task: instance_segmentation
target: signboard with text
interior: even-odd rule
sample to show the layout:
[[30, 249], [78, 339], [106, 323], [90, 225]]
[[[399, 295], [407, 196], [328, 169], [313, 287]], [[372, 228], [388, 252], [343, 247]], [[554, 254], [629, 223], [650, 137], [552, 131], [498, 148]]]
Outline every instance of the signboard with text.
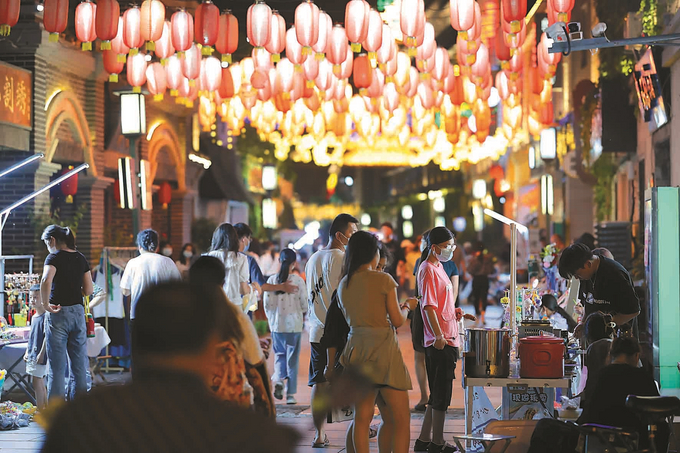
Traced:
[[661, 87], [654, 60], [652, 49], [648, 49], [635, 65], [635, 69], [633, 73], [635, 80], [635, 84], [639, 102], [640, 111], [644, 118], [644, 121], [650, 123], [650, 131], [655, 130], [668, 122], [664, 103], [661, 91]]
[[32, 91], [32, 77], [31, 72], [0, 62], [0, 123], [6, 123], [27, 129], [31, 129], [31, 112], [33, 92]]

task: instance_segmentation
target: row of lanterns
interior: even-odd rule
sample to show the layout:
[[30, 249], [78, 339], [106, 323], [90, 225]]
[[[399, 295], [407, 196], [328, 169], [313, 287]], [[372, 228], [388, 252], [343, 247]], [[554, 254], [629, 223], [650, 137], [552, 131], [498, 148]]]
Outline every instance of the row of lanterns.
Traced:
[[[233, 129], [239, 130], [248, 118], [265, 138], [276, 132], [286, 143], [300, 138], [306, 130], [318, 141], [345, 144], [354, 133], [367, 140], [380, 134], [397, 138], [402, 148], [415, 138], [431, 148], [441, 143], [442, 131], [452, 145], [473, 137], [480, 144], [485, 142], [491, 127], [490, 89], [495, 86], [503, 106], [502, 134], [509, 141], [523, 124], [521, 96], [529, 96], [531, 108], [527, 120], [530, 132], [537, 136], [544, 125], [552, 124], [551, 83], [561, 54], [550, 54], [545, 34], [536, 49], [536, 65], [528, 68], [532, 92], [522, 93], [521, 75], [525, 68], [523, 53], [527, 32], [525, 0], [450, 0], [450, 25], [458, 31], [457, 50], [458, 66], [452, 64], [447, 50], [437, 46], [434, 28], [426, 19], [423, 0], [401, 0], [399, 30], [393, 30], [365, 0], [350, 0], [346, 5], [344, 26], [332, 23], [331, 17], [310, 0], [305, 0], [296, 8], [294, 25], [287, 29], [284, 18], [262, 1], [257, 1], [247, 10], [247, 37], [253, 48], [250, 57], [232, 65], [231, 57], [239, 42], [238, 19], [229, 11], [222, 11], [209, 0], [200, 4], [193, 15], [182, 8], [166, 18], [166, 7], [158, 0], [145, 0], [140, 7], [132, 6], [121, 15], [118, 0], [99, 0], [95, 3], [83, 1], [76, 8], [76, 33], [83, 50], [90, 50], [95, 39], [101, 39], [104, 67], [114, 82], [125, 69], [128, 83], [138, 92], [144, 85], [157, 101], [167, 92], [190, 107], [199, 99], [199, 117], [205, 130], [211, 130], [218, 114]], [[69, 0], [45, 0], [44, 25], [53, 41], [66, 29]], [[547, 0], [549, 21], [568, 20], [574, 0]], [[0, 23], [15, 25], [5, 13], [21, 0], [8, 0], [0, 13]], [[490, 66], [496, 57], [502, 69], [493, 78]], [[149, 63], [152, 51], [159, 61]], [[222, 57], [213, 56], [215, 49]]]

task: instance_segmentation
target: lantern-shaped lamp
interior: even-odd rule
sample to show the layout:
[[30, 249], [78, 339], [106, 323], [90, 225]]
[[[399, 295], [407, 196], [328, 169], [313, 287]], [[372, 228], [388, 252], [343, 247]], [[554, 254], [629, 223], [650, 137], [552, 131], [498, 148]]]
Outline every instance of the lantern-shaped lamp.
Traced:
[[297, 40], [303, 47], [303, 54], [311, 54], [313, 45], [315, 45], [319, 37], [319, 29], [320, 11], [317, 5], [312, 0], [305, 0], [296, 7], [295, 14], [295, 27]]
[[9, 36], [12, 27], [18, 23], [20, 11], [21, 0], [4, 0], [0, 6], [0, 36]]
[[501, 0], [502, 2], [501, 10], [502, 14], [502, 20], [509, 24], [512, 33], [519, 33], [522, 27], [522, 22], [527, 13], [527, 2], [523, 0]]
[[133, 87], [133, 91], [141, 94], [141, 87], [146, 83], [146, 76], [147, 62], [145, 58], [145, 55], [137, 53], [136, 55], [130, 56], [127, 60], [127, 66], [126, 70], [128, 83]]
[[141, 39], [147, 42], [146, 46], [147, 50], [155, 50], [155, 42], [162, 38], [163, 28], [165, 20], [165, 6], [160, 0], [146, 0], [142, 3], [140, 16], [141, 32]]
[[201, 50], [203, 55], [211, 55], [213, 50], [212, 47], [217, 42], [219, 30], [220, 17], [219, 8], [209, 0], [205, 0], [199, 5], [195, 12], [195, 41], [203, 46]]
[[366, 39], [363, 42], [364, 49], [368, 52], [369, 60], [374, 61], [376, 60], [377, 56], [376, 52], [379, 50], [383, 43], [383, 22], [379, 12], [375, 10], [370, 10], [368, 18], [368, 27]]
[[92, 41], [96, 40], [96, 15], [97, 5], [89, 1], [84, 1], [77, 6], [75, 12], [75, 22], [76, 36], [79, 41], [81, 41], [81, 47], [83, 51], [92, 50]]
[[111, 42], [111, 50], [118, 55], [117, 56], [118, 62], [122, 63], [126, 63], [126, 57], [130, 49], [125, 45], [123, 36], [124, 32], [124, 24], [122, 16], [118, 18], [118, 31], [116, 36]]
[[355, 87], [362, 89], [366, 89], [371, 85], [373, 77], [373, 70], [367, 55], [366, 54], [362, 54], [357, 56], [354, 60], [353, 71], [353, 79]]
[[129, 56], [133, 56], [137, 54], [144, 41], [143, 41], [141, 33], [141, 11], [136, 5], [124, 12], [123, 19], [123, 39], [124, 43], [130, 50]]
[[271, 60], [274, 64], [280, 61], [280, 54], [286, 47], [286, 25], [285, 20], [277, 11], [273, 11], [270, 26], [269, 40], [265, 46], [266, 51], [271, 54]]
[[325, 11], [320, 11], [319, 18], [319, 33], [317, 41], [312, 47], [315, 53], [316, 51], [316, 58], [322, 61], [325, 57], [325, 54], [327, 50], [327, 46], [329, 45], [331, 33], [333, 28], [333, 23], [331, 18]]
[[103, 56], [103, 62], [104, 68], [109, 75], [109, 82], [118, 82], [118, 76], [123, 70], [126, 65], [118, 60], [118, 54], [113, 50], [105, 50], [102, 52]]
[[99, 0], [97, 4], [95, 25], [97, 37], [102, 41], [101, 46], [101, 50], [105, 51], [111, 49], [111, 40], [115, 39], [118, 33], [120, 11], [120, 7], [117, 0]]
[[232, 62], [231, 54], [235, 52], [238, 46], [239, 33], [238, 26], [238, 19], [228, 10], [219, 17], [218, 37], [215, 46], [218, 52], [220, 52], [222, 61], [228, 63]]
[[[50, 34], [48, 38], [49, 42], [57, 42], [60, 33], [64, 32], [68, 23], [68, 0], [45, 0], [44, 2], [43, 23], [46, 31]], [[11, 1], [6, 3], [9, 7], [13, 2]], [[14, 2], [18, 5], [21, 0], [17, 0]], [[2, 18], [0, 18], [0, 22], [4, 22]]]
[[[74, 175], [65, 180], [60, 183], [61, 191], [66, 197], [65, 201], [70, 204], [73, 203], [73, 196], [76, 195], [78, 186], [78, 174], [74, 174]], [[66, 169], [62, 170], [61, 174], [65, 174], [74, 169], [74, 166], [68, 166]]]
[[475, 24], [475, 0], [450, 0], [450, 22], [452, 27], [456, 30], [463, 33], [460, 35], [462, 39], [467, 39], [467, 31]]
[[198, 49], [197, 45], [193, 44], [185, 53], [185, 57], [181, 60], [182, 66], [183, 75], [188, 79], [192, 81], [198, 78], [200, 74], [201, 53]]
[[162, 205], [163, 209], [167, 209], [168, 205], [171, 201], [172, 197], [172, 188], [169, 182], [164, 181], [159, 185], [158, 196], [158, 202]]
[[154, 97], [154, 101], [159, 101], [163, 100], [164, 94], [167, 88], [167, 78], [165, 70], [160, 63], [156, 62], [149, 65], [146, 70], [147, 87], [149, 91]]
[[262, 186], [264, 190], [268, 191], [272, 191], [276, 189], [278, 184], [278, 179], [276, 166], [272, 164], [267, 164], [262, 166]]
[[167, 59], [175, 53], [175, 50], [172, 44], [171, 35], [171, 25], [169, 21], [165, 21], [163, 27], [163, 32], [160, 39], [155, 42], [155, 50], [156, 56], [161, 59], [161, 65], [165, 66], [167, 62]]
[[121, 131], [124, 136], [129, 137], [137, 137], [146, 134], [146, 125], [145, 98], [143, 94], [129, 91], [120, 92], [121, 108]]

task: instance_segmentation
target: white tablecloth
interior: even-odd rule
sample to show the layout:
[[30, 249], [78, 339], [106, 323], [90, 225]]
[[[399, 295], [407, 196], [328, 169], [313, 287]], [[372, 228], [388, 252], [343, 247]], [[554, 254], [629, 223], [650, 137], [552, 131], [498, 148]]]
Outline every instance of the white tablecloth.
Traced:
[[87, 339], [87, 353], [88, 357], [95, 358], [100, 355], [101, 350], [105, 348], [111, 341], [110, 337], [103, 326], [96, 325], [95, 328], [95, 337]]

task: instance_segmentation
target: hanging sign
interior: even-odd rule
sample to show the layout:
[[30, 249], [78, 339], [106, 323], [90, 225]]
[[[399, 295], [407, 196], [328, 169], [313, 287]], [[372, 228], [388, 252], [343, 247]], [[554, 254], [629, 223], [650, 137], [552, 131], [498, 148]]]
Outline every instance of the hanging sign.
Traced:
[[7, 123], [27, 129], [31, 130], [32, 83], [31, 72], [0, 62], [0, 123]]
[[665, 108], [658, 76], [656, 69], [652, 50], [648, 49], [636, 64], [634, 70], [635, 84], [639, 102], [639, 107], [645, 122], [651, 122], [650, 126], [650, 130], [654, 130], [666, 123], [667, 119]]

